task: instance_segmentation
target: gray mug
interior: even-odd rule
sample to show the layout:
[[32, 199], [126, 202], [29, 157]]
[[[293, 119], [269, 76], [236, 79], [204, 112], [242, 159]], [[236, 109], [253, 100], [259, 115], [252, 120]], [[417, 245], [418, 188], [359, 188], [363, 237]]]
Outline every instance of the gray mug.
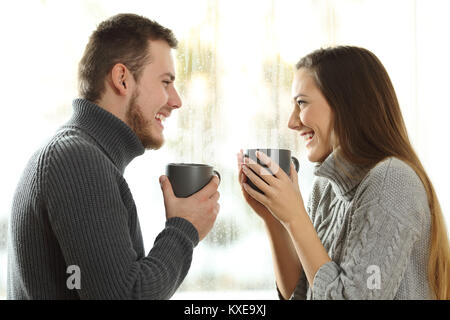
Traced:
[[181, 163], [171, 163], [166, 166], [166, 174], [171, 184], [176, 197], [186, 198], [199, 191], [210, 182], [214, 175], [217, 175], [221, 179], [219, 172], [213, 169], [213, 167], [205, 164]]
[[[264, 164], [262, 162], [259, 158], [256, 157], [256, 150], [264, 153], [280, 166], [280, 168], [290, 177], [290, 164], [292, 160], [294, 163], [295, 169], [298, 173], [299, 169], [299, 162], [297, 158], [291, 156], [291, 151], [286, 149], [276, 149], [259, 148], [255, 149], [249, 149], [245, 150], [244, 157], [250, 158], [252, 160], [268, 170], [272, 174], [271, 170]], [[247, 184], [251, 186], [255, 190], [263, 194], [261, 190], [254, 185], [250, 179], [247, 179]], [[259, 176], [256, 172], [255, 174]]]

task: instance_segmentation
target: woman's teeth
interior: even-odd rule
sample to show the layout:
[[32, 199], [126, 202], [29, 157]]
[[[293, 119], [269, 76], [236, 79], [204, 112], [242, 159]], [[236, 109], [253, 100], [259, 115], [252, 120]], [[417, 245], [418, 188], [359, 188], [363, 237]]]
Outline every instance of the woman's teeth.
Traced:
[[312, 139], [314, 135], [314, 133], [312, 132], [307, 134], [304, 136], [304, 138], [307, 142], [308, 141]]

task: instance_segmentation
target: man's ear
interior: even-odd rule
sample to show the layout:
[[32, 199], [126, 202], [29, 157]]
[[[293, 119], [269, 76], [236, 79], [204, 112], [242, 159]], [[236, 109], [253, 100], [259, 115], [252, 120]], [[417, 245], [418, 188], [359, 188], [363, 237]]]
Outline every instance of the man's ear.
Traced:
[[122, 96], [126, 95], [128, 92], [130, 88], [130, 84], [132, 77], [131, 73], [130, 72], [126, 66], [120, 63], [116, 63], [113, 67], [111, 71], [111, 78], [110, 80], [113, 88], [116, 93]]

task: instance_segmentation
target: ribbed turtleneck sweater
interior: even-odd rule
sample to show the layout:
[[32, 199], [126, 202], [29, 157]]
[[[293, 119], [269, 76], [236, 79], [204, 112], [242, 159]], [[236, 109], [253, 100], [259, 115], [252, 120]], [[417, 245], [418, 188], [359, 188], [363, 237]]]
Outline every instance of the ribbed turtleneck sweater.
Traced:
[[332, 152], [322, 163], [317, 163], [314, 170], [315, 178], [312, 191], [306, 208], [320, 240], [327, 251], [332, 261], [319, 268], [310, 287], [303, 271], [291, 299], [432, 299], [428, 284], [427, 269], [431, 229], [431, 219], [426, 192], [420, 179], [413, 169], [404, 162], [396, 158], [387, 158], [369, 170], [353, 165]]
[[165, 227], [157, 237], [149, 253], [145, 254], [139, 221], [133, 197], [123, 176], [126, 166], [136, 157], [143, 154], [145, 150], [139, 139], [129, 126], [112, 114], [95, 104], [83, 99], [76, 99], [73, 103], [73, 116], [44, 146], [34, 153], [27, 165], [17, 187], [13, 201], [8, 234], [8, 266], [7, 299], [169, 299], [186, 276], [191, 263], [193, 250], [198, 243], [198, 233], [191, 223], [181, 218], [167, 219]]

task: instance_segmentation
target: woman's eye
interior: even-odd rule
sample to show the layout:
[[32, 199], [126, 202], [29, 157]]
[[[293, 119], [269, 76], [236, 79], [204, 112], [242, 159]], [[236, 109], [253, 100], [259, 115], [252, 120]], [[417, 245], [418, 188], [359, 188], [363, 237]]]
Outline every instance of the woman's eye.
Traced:
[[297, 100], [297, 105], [300, 107], [302, 107], [302, 104], [303, 106], [306, 102], [303, 100]]
[[166, 87], [172, 82], [169, 81], [163, 81], [163, 82]]

